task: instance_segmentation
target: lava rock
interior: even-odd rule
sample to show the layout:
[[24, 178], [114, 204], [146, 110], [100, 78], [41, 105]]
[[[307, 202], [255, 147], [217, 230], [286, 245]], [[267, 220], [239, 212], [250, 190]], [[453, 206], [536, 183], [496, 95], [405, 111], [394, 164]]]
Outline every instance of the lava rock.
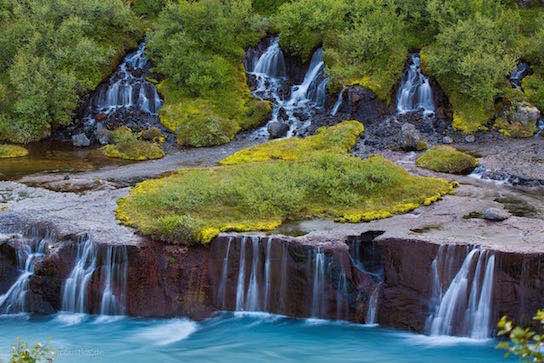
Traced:
[[488, 208], [483, 211], [483, 218], [490, 221], [498, 222], [503, 221], [509, 218], [510, 218], [511, 215], [507, 212], [503, 210], [496, 208]]
[[273, 121], [271, 122], [270, 122], [267, 128], [271, 139], [280, 138], [286, 136], [286, 135], [289, 130], [289, 125], [285, 123], [277, 121]]
[[414, 125], [410, 123], [403, 123], [399, 135], [399, 144], [400, 148], [406, 151], [414, 151], [426, 149], [427, 143], [425, 139], [421, 135]]
[[101, 145], [105, 145], [110, 143], [111, 139], [111, 131], [109, 130], [101, 124], [100, 123], [96, 125], [95, 136], [98, 141]]
[[451, 137], [447, 136], [446, 135], [443, 139], [443, 143], [446, 144], [451, 144], [453, 143], [453, 139]]
[[524, 126], [529, 126], [536, 125], [540, 118], [541, 114], [538, 108], [528, 103], [524, 102], [516, 105], [515, 109], [512, 115], [512, 121], [521, 123]]
[[465, 138], [465, 142], [470, 143], [474, 143], [475, 141], [475, 136], [473, 135], [467, 135]]
[[80, 134], [73, 135], [72, 138], [72, 144], [77, 147], [86, 147], [90, 146], [91, 143], [88, 137], [83, 133], [78, 133]]

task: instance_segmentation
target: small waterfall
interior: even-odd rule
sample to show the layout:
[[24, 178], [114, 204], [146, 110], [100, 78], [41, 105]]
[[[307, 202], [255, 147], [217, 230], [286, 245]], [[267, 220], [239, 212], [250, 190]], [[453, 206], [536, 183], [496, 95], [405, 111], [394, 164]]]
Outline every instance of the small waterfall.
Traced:
[[454, 262], [455, 246], [441, 246], [431, 267], [433, 276], [430, 314], [427, 321], [427, 330], [432, 335], [460, 335], [478, 339], [488, 338], [491, 334], [492, 300], [495, 257], [486, 251], [475, 248], [469, 252], [445, 292], [441, 283], [452, 269], [451, 267]]
[[223, 260], [223, 264], [221, 278], [218, 290], [217, 297], [218, 301], [220, 301], [221, 306], [225, 307], [226, 299], [226, 287], [228, 276], [229, 258], [229, 254], [232, 241], [234, 238], [229, 236], [226, 249], [225, 256]]
[[286, 311], [287, 308], [286, 301], [288, 286], [288, 246], [287, 242], [282, 242], [282, 251], [280, 271], [281, 271], [280, 289], [280, 293], [281, 305], [282, 311]]
[[272, 238], [268, 238], [266, 243], [265, 266], [265, 278], [264, 283], [265, 287], [264, 300], [264, 309], [262, 310], [268, 311], [270, 308], [270, 300], [271, 278], [271, 254]]
[[415, 53], [410, 56], [409, 64], [397, 93], [396, 102], [397, 100], [397, 112], [400, 114], [423, 111], [426, 115], [435, 114], [435, 108], [433, 100], [432, 91], [429, 80], [421, 71], [420, 62], [420, 57], [418, 53]]
[[[297, 132], [304, 131], [310, 124], [312, 115], [317, 112], [321, 112], [325, 104], [328, 79], [325, 74], [324, 53], [321, 48], [314, 53], [302, 84], [291, 87], [290, 97], [286, 100], [282, 93], [288, 81], [284, 56], [279, 44], [279, 38], [273, 38], [267, 49], [259, 58], [252, 61], [253, 68], [247, 71], [256, 78], [256, 87], [253, 93], [256, 98], [272, 100], [273, 104], [272, 117], [269, 123], [274, 122], [288, 123], [289, 129], [287, 136], [294, 136]], [[256, 131], [258, 136], [269, 137], [267, 126]]]
[[245, 307], [244, 305], [245, 301], [245, 270], [246, 248], [246, 237], [241, 238], [240, 248], [239, 269], [237, 282], [236, 299], [236, 311], [243, 311]]
[[257, 237], [251, 237], [252, 245], [252, 265], [248, 291], [247, 292], [247, 300], [245, 304], [244, 310], [251, 311], [255, 311], [259, 310], [259, 292], [258, 273], [258, 269], [260, 266], [260, 256], [259, 245], [260, 239]]
[[312, 302], [311, 317], [318, 318], [322, 316], [324, 312], [325, 284], [325, 255], [321, 247], [318, 247], [314, 255], [313, 283], [312, 292]]
[[345, 319], [347, 312], [349, 308], [348, 303], [348, 283], [345, 271], [342, 267], [339, 274], [338, 282], [336, 288], [336, 319], [339, 320]]
[[380, 288], [380, 284], [378, 284], [374, 289], [369, 299], [368, 306], [368, 308], [366, 316], [366, 321], [365, 319], [366, 324], [377, 324], [377, 319], [378, 303]]
[[26, 240], [17, 250], [17, 266], [21, 273], [13, 285], [9, 288], [7, 292], [0, 296], [0, 314], [13, 314], [27, 311], [27, 296], [30, 277], [34, 274], [35, 262], [39, 259], [44, 256], [49, 239], [48, 235], [35, 243], [26, 244]]
[[337, 99], [329, 115], [336, 116], [341, 107], [343, 103], [343, 98], [346, 88], [343, 88], [338, 95]]
[[157, 114], [162, 104], [160, 97], [154, 85], [147, 81], [145, 78], [151, 66], [145, 55], [145, 42], [142, 42], [136, 50], [126, 56], [107, 82], [97, 90], [93, 96], [89, 105], [85, 119], [94, 120], [95, 115], [100, 113], [109, 114], [119, 109], [132, 109], [153, 115]]
[[87, 313], [87, 297], [88, 287], [96, 268], [97, 260], [97, 247], [91, 238], [87, 236], [84, 240], [79, 242], [74, 266], [70, 274], [63, 285], [62, 310], [68, 312], [83, 313]]
[[100, 310], [100, 315], [124, 315], [126, 312], [126, 289], [128, 270], [128, 258], [126, 246], [117, 246], [109, 245], [106, 251], [106, 255], [104, 263], [102, 267], [103, 274], [102, 281], [102, 296]]
[[524, 62], [520, 62], [512, 72], [510, 75], [509, 79], [511, 83], [514, 88], [521, 88], [521, 83], [522, 81], [526, 76], [530, 74], [531, 70], [530, 66], [529, 64]]

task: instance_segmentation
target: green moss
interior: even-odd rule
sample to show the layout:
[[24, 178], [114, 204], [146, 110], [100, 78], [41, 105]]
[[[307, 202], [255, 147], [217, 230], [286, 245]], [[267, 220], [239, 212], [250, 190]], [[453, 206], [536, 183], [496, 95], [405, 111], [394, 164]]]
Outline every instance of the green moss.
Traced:
[[27, 156], [29, 151], [25, 148], [20, 146], [7, 144], [0, 144], [0, 158], [11, 158]]
[[478, 163], [477, 159], [472, 156], [457, 150], [455, 148], [448, 146], [437, 146], [423, 153], [416, 161], [416, 165], [423, 168], [445, 173], [458, 174], [466, 174], [473, 170], [477, 165]]
[[450, 100], [453, 110], [453, 121], [452, 123], [453, 127], [467, 134], [471, 134], [479, 131], [483, 131], [487, 130], [486, 124], [487, 124], [493, 114], [493, 109], [487, 109], [484, 105], [458, 95], [450, 95]]
[[523, 79], [522, 84], [523, 89], [529, 101], [537, 107], [544, 113], [544, 72], [542, 73], [536, 73]]
[[325, 151], [330, 154], [343, 154], [350, 150], [355, 144], [358, 138], [364, 131], [363, 125], [357, 121], [345, 121], [333, 127], [319, 129], [315, 135], [304, 138], [291, 138], [280, 140], [276, 140], [237, 152], [221, 161], [221, 165], [231, 165], [252, 162], [257, 162], [273, 160], [296, 160], [307, 157], [308, 155], [317, 151]]
[[[365, 160], [346, 155], [345, 151], [362, 131], [361, 125], [354, 122], [348, 122], [336, 127], [334, 132], [322, 131], [305, 143], [301, 140], [294, 142], [288, 153], [279, 153], [279, 159], [263, 158], [264, 151], [256, 158], [231, 158], [230, 165], [209, 168], [183, 169], [174, 174], [164, 178], [146, 181], [133, 188], [129, 195], [118, 202], [117, 217], [124, 224], [135, 227], [142, 233], [169, 243], [207, 243], [219, 233], [225, 231], [269, 231], [278, 228], [282, 223], [312, 218], [327, 218], [339, 221], [356, 223], [387, 217], [412, 210], [423, 204], [427, 205], [439, 199], [445, 194], [452, 192], [454, 185], [442, 179], [413, 176], [400, 167], [382, 157], [376, 156]], [[276, 148], [265, 146], [264, 150], [272, 151]], [[252, 153], [238, 155], [255, 156], [254, 148]], [[275, 141], [267, 145], [281, 145]], [[252, 160], [263, 161], [245, 163]], [[328, 145], [323, 148], [315, 145]]]
[[527, 138], [531, 137], [536, 133], [537, 129], [536, 124], [523, 125], [522, 123], [518, 122], [512, 123], [503, 118], [497, 118], [495, 122], [494, 127], [504, 136], [514, 138]]
[[112, 132], [112, 136], [113, 144], [107, 145], [102, 148], [102, 152], [108, 157], [113, 158], [118, 158], [128, 160], [143, 161], [141, 160], [159, 159], [165, 156], [164, 152], [158, 143], [142, 140], [140, 135], [134, 134], [128, 127], [120, 127]]

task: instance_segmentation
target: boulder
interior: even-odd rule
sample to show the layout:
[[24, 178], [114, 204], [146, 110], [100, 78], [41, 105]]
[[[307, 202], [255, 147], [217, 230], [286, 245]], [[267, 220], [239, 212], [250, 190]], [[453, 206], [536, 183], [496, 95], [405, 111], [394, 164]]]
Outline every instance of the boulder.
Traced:
[[451, 144], [453, 143], [453, 139], [451, 137], [447, 136], [446, 135], [443, 139], [443, 143], [446, 144]]
[[83, 133], [78, 133], [80, 134], [73, 135], [72, 138], [72, 144], [77, 147], [86, 147], [90, 146], [90, 142], [91, 143], [88, 137]]
[[503, 221], [509, 218], [510, 218], [511, 215], [507, 212], [501, 209], [495, 208], [488, 208], [483, 211], [483, 218], [489, 221], [498, 222]]
[[289, 125], [286, 123], [277, 121], [273, 121], [271, 122], [270, 122], [267, 128], [271, 139], [280, 138], [286, 136], [288, 131], [289, 131]]
[[409, 151], [413, 151], [426, 149], [427, 143], [425, 139], [421, 135], [414, 125], [410, 123], [403, 123], [399, 135], [399, 147], [404, 150]]
[[474, 135], [467, 135], [465, 138], [465, 142], [470, 143], [474, 143], [476, 138], [475, 137]]
[[105, 145], [110, 143], [111, 139], [111, 131], [106, 128], [105, 126], [100, 123], [96, 125], [95, 136], [98, 141], [101, 145]]
[[517, 104], [514, 109], [511, 116], [512, 117], [511, 122], [517, 122], [521, 124], [526, 127], [529, 126], [531, 127], [537, 124], [540, 118], [541, 114], [538, 108], [526, 102], [522, 102]]

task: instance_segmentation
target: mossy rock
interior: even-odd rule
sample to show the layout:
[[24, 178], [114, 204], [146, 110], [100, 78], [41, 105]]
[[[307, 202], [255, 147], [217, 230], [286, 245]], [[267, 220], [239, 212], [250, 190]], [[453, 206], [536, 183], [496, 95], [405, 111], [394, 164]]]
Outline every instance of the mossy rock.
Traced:
[[495, 122], [494, 127], [504, 136], [512, 138], [529, 138], [533, 136], [537, 132], [537, 128], [536, 123], [529, 124], [525, 125], [519, 122], [509, 122], [503, 118], [497, 118]]
[[[401, 167], [380, 156], [374, 156], [364, 160], [346, 154], [362, 130], [361, 123], [350, 121], [331, 128], [321, 130], [317, 135], [303, 139], [284, 140], [283, 145], [276, 141], [265, 144], [260, 149], [252, 148], [217, 167], [182, 169], [176, 173], [163, 178], [142, 182], [132, 189], [128, 196], [119, 200], [116, 215], [122, 223], [136, 228], [143, 234], [170, 244], [206, 244], [222, 232], [270, 231], [275, 229], [285, 222], [316, 218], [323, 218], [349, 223], [360, 223], [408, 212], [423, 205], [429, 205], [454, 190], [456, 184], [437, 178], [413, 176]], [[278, 146], [282, 151], [278, 154], [272, 153]]]
[[476, 158], [468, 154], [462, 152], [452, 147], [441, 145], [443, 146], [438, 146], [424, 152], [416, 161], [416, 165], [423, 168], [439, 172], [464, 175], [469, 173], [479, 164]]
[[[159, 159], [165, 156], [165, 154], [159, 143], [142, 140], [142, 134], [136, 134], [126, 127], [120, 127], [112, 132], [112, 136], [113, 144], [107, 145], [101, 149], [105, 156], [112, 158], [117, 158], [127, 160], [139, 161], [155, 159]], [[155, 138], [159, 138], [160, 142], [160, 136], [155, 132], [151, 131], [149, 134], [144, 134], [150, 137], [154, 135]]]
[[8, 144], [0, 144], [0, 158], [14, 158], [27, 156], [29, 153], [27, 149], [21, 146]]

